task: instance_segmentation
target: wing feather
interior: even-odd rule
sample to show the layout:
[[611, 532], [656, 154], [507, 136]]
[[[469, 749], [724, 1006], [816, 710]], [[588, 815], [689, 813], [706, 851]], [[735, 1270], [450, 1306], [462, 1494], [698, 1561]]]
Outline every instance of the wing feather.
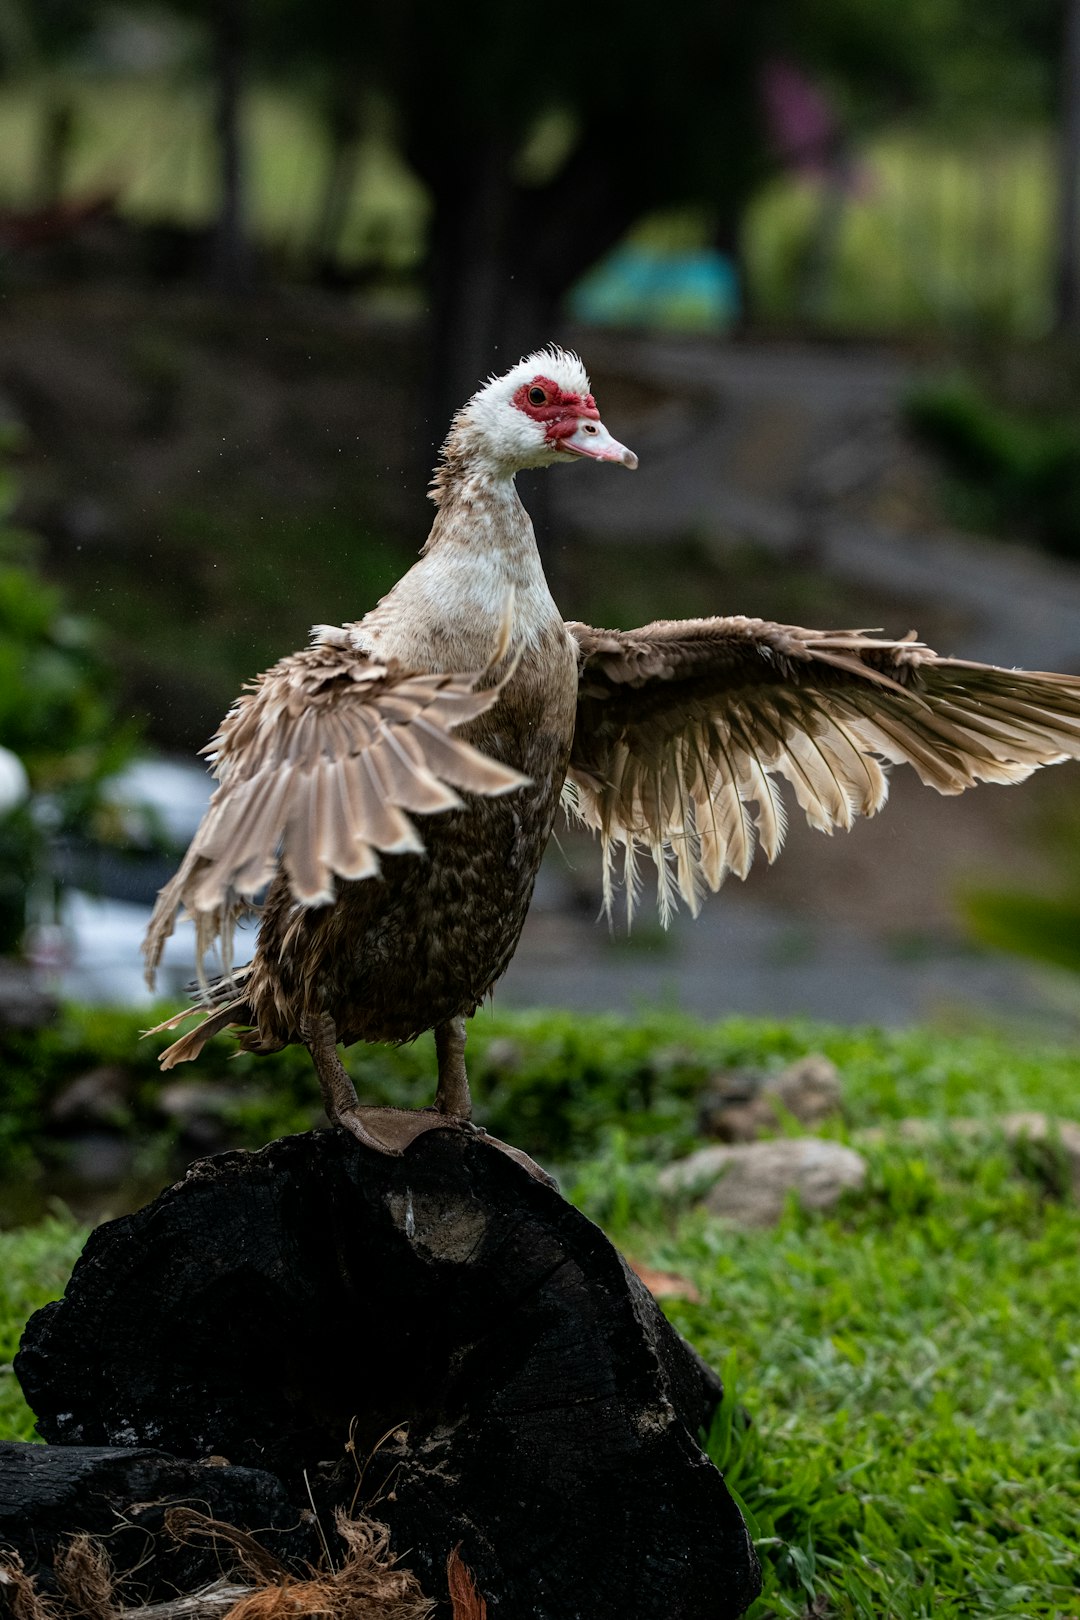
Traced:
[[[462, 793], [489, 796], [513, 792], [527, 781], [519, 772], [479, 751], [454, 730], [492, 709], [517, 665], [512, 660], [499, 681], [492, 681], [493, 666], [474, 674], [417, 673], [372, 663], [346, 645], [318, 643], [286, 659], [262, 676], [236, 703], [206, 751], [220, 783], [176, 875], [160, 892], [143, 947], [150, 985], [180, 908], [195, 921], [200, 978], [205, 982], [203, 958], [216, 944], [229, 973], [233, 930], [241, 917], [256, 910], [258, 896], [280, 869], [300, 908], [332, 903], [340, 880], [359, 881], [379, 874], [381, 854], [419, 854], [425, 846], [411, 815], [432, 815], [464, 807]], [[495, 656], [506, 655], [505, 635]]]
[[818, 631], [735, 617], [650, 625], [627, 633], [570, 624], [581, 653], [578, 716], [564, 802], [568, 813], [599, 833], [605, 856], [604, 903], [609, 913], [614, 901], [616, 849], [620, 846], [629, 915], [636, 904], [639, 855], [648, 854], [657, 866], [661, 921], [666, 921], [679, 897], [695, 912], [704, 889], [717, 890], [728, 872], [746, 877], [757, 845], [770, 863], [782, 849], [787, 817], [779, 782], [787, 781], [810, 824], [828, 833], [877, 812], [888, 799], [888, 764], [909, 764], [925, 784], [952, 795], [982, 781], [1018, 783], [1042, 765], [1080, 756], [1080, 678], [1011, 670], [939, 657], [913, 637], [893, 642], [861, 631]]

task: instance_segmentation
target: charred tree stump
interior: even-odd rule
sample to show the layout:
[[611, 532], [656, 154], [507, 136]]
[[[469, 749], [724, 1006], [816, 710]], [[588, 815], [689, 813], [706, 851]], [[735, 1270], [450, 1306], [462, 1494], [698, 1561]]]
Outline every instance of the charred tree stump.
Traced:
[[218, 1454], [236, 1468], [270, 1472], [299, 1511], [312, 1500], [329, 1524], [334, 1506], [366, 1505], [384, 1521], [427, 1592], [446, 1597], [446, 1556], [458, 1543], [495, 1620], [564, 1620], [578, 1614], [601, 1620], [663, 1614], [673, 1620], [716, 1620], [741, 1614], [758, 1591], [757, 1562], [739, 1511], [697, 1441], [722, 1392], [719, 1381], [677, 1334], [601, 1232], [553, 1192], [483, 1140], [448, 1131], [427, 1132], [399, 1159], [368, 1151], [344, 1133], [327, 1130], [203, 1161], [150, 1206], [93, 1233], [63, 1299], [39, 1311], [27, 1327], [15, 1367], [43, 1438], [55, 1446], [149, 1447], [186, 1459]]

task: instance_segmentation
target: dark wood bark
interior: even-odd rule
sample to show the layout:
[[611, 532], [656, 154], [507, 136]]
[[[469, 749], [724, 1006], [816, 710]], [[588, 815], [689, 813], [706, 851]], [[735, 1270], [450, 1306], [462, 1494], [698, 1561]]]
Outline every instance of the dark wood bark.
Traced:
[[757, 1564], [739, 1513], [697, 1440], [721, 1393], [719, 1381], [679, 1337], [600, 1231], [493, 1146], [453, 1131], [424, 1134], [400, 1160], [367, 1151], [341, 1132], [320, 1132], [201, 1162], [150, 1207], [93, 1233], [63, 1300], [45, 1308], [29, 1323], [15, 1367], [44, 1438], [54, 1444], [151, 1445], [182, 1456], [224, 1455], [233, 1464], [271, 1470], [299, 1506], [306, 1500], [305, 1469], [320, 1512], [371, 1500], [426, 1590], [445, 1595], [446, 1556], [459, 1542], [493, 1619], [541, 1620], [587, 1612], [592, 1620], [661, 1613], [673, 1620], [716, 1620], [741, 1614], [758, 1590]]
[[[132, 1604], [196, 1590], [217, 1580], [232, 1559], [208, 1541], [180, 1541], [164, 1532], [166, 1513], [181, 1505], [258, 1535], [259, 1544], [276, 1558], [299, 1572], [320, 1558], [319, 1534], [310, 1513], [303, 1519], [281, 1482], [264, 1471], [179, 1459], [154, 1450], [87, 1447], [46, 1447], [8, 1441], [0, 1444], [0, 1548], [17, 1553], [43, 1593], [53, 1591], [52, 1562], [59, 1548], [74, 1532], [85, 1531], [100, 1539], [118, 1578], [116, 1599]], [[4, 1589], [0, 1586], [0, 1615], [4, 1614]]]

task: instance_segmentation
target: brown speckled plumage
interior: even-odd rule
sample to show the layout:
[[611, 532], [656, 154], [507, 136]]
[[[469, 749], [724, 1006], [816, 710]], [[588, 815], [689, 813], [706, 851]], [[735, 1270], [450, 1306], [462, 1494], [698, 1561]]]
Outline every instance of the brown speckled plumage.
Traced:
[[301, 1039], [305, 1017], [318, 1010], [333, 1014], [340, 1041], [404, 1041], [452, 1018], [471, 1015], [506, 968], [517, 944], [559, 801], [569, 756], [577, 694], [576, 661], [560, 621], [519, 666], [495, 709], [458, 733], [490, 756], [527, 775], [529, 783], [506, 797], [471, 799], [464, 807], [430, 819], [424, 825], [424, 854], [385, 857], [378, 877], [341, 885], [335, 904], [310, 910], [295, 907], [286, 879], [278, 876], [268, 894], [246, 998], [255, 1030], [240, 1039], [247, 1048], [264, 1052]]
[[[547, 589], [529, 520], [514, 489], [514, 472], [576, 456], [637, 465], [603, 427], [577, 357], [547, 349], [481, 389], [455, 420], [434, 485], [437, 515], [420, 560], [362, 621], [316, 628], [314, 645], [281, 661], [237, 701], [208, 750], [221, 784], [176, 876], [160, 895], [145, 945], [150, 982], [179, 907], [195, 920], [199, 958], [216, 942], [226, 971], [213, 986], [203, 981], [203, 1021], [161, 1055], [163, 1068], [196, 1056], [209, 1036], [232, 1027], [244, 1048], [265, 1053], [302, 1040], [312, 1053], [329, 1115], [372, 1146], [400, 1152], [419, 1131], [468, 1119], [464, 1024], [511, 961], [559, 801], [602, 838], [609, 907], [617, 851], [631, 911], [641, 853], [655, 863], [662, 920], [681, 899], [696, 911], [703, 890], [748, 873], [756, 845], [772, 861], [781, 849], [787, 816], [778, 781], [785, 779], [810, 822], [828, 833], [876, 812], [886, 800], [888, 763], [909, 763], [938, 792], [956, 793], [978, 781], [1019, 782], [1041, 765], [1080, 756], [1080, 680], [942, 659], [910, 636], [893, 642], [855, 631], [823, 632], [739, 617], [656, 623], [628, 632], [564, 623]], [[337, 1041], [403, 1041], [434, 1027], [439, 1073], [434, 1110], [362, 1109], [336, 1051]], [[253, 962], [231, 972], [232, 927], [266, 890]]]

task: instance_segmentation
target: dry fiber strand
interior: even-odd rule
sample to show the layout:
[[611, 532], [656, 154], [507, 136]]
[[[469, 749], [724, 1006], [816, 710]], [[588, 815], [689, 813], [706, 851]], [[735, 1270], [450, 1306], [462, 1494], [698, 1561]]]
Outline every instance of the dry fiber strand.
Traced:
[[487, 1602], [477, 1594], [471, 1574], [460, 1558], [459, 1548], [454, 1548], [448, 1560], [447, 1575], [454, 1620], [487, 1620]]
[[263, 1585], [243, 1597], [228, 1613], [225, 1620], [294, 1620], [306, 1616], [325, 1616], [327, 1620], [429, 1620], [435, 1605], [425, 1597], [413, 1573], [399, 1567], [389, 1551], [389, 1531], [384, 1525], [362, 1518], [351, 1519], [339, 1512], [335, 1524], [347, 1551], [340, 1568], [313, 1573], [310, 1579], [300, 1580], [285, 1576], [272, 1585]]
[[57, 1593], [46, 1596], [39, 1591], [17, 1555], [0, 1552], [0, 1597], [6, 1601], [13, 1620], [69, 1620], [116, 1620], [118, 1612], [112, 1602], [114, 1579], [108, 1556], [98, 1542], [87, 1535], [79, 1534], [72, 1537], [58, 1552], [54, 1566]]
[[[260, 1584], [245, 1586], [218, 1584], [201, 1592], [152, 1606], [120, 1607], [114, 1601], [115, 1579], [108, 1557], [99, 1543], [87, 1535], [76, 1535], [59, 1551], [54, 1565], [57, 1593], [42, 1594], [17, 1555], [0, 1553], [0, 1599], [13, 1620], [182, 1620], [305, 1620], [430, 1620], [435, 1608], [411, 1572], [400, 1567], [389, 1550], [389, 1529], [376, 1521], [339, 1514], [335, 1523], [346, 1552], [340, 1567], [313, 1572], [306, 1580], [292, 1577], [245, 1532], [186, 1509], [169, 1514], [169, 1532], [183, 1539], [200, 1535], [231, 1546], [247, 1576]], [[448, 1560], [447, 1575], [454, 1620], [487, 1620], [487, 1607], [455, 1547]]]

